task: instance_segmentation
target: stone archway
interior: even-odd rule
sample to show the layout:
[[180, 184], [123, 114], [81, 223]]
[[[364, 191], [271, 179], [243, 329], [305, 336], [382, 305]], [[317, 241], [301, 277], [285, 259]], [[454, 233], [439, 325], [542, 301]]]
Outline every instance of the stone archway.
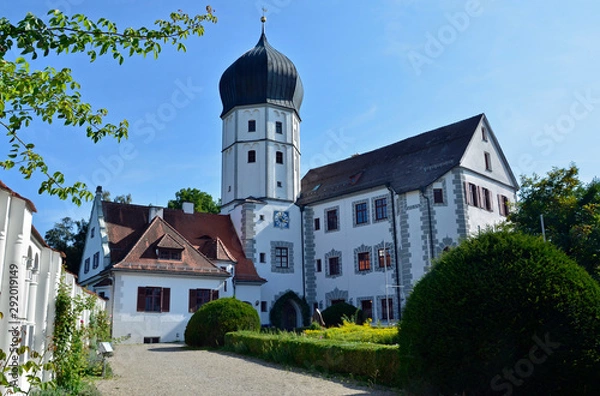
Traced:
[[309, 318], [309, 307], [305, 300], [300, 298], [294, 291], [288, 291], [277, 299], [273, 305], [270, 314], [270, 319], [271, 325], [281, 329], [290, 330], [307, 325]]

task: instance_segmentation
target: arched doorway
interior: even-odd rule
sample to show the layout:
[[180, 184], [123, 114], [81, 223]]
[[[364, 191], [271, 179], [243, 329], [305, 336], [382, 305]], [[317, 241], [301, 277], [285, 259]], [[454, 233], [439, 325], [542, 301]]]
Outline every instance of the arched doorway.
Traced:
[[293, 291], [288, 291], [278, 298], [271, 309], [270, 316], [271, 325], [281, 329], [290, 330], [308, 325], [310, 316], [308, 304]]
[[282, 310], [282, 325], [283, 329], [288, 330], [293, 330], [293, 329], [301, 326], [298, 320], [298, 310], [294, 303], [290, 300], [287, 300], [284, 304]]

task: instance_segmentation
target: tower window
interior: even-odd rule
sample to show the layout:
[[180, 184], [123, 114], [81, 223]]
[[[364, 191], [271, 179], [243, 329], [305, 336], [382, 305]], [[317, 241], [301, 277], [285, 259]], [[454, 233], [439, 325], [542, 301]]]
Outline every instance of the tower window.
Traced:
[[248, 163], [255, 163], [256, 161], [256, 152], [255, 150], [251, 150], [249, 151], [248, 152]]
[[256, 132], [256, 121], [254, 120], [249, 120], [248, 123], [248, 132]]
[[485, 167], [487, 171], [492, 171], [492, 164], [491, 157], [490, 153], [486, 152], [484, 152], [485, 163]]
[[277, 187], [281, 188], [282, 186], [282, 182], [281, 181], [277, 181]]
[[288, 249], [285, 247], [275, 247], [275, 266], [281, 268], [288, 268], [289, 266], [288, 253]]
[[283, 133], [282, 126], [282, 122], [277, 121], [275, 124], [275, 131], [277, 134], [281, 134]]
[[276, 154], [276, 163], [281, 164], [283, 164], [283, 153], [281, 151], [277, 151]]

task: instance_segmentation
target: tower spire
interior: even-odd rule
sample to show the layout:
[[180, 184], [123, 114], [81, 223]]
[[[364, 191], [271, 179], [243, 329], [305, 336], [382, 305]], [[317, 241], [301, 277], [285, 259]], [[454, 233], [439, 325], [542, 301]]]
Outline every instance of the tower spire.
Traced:
[[265, 32], [265, 24], [267, 20], [265, 14], [268, 10], [264, 7], [263, 6], [262, 11], [263, 13], [260, 20], [261, 20], [262, 24], [262, 34], [266, 33]]

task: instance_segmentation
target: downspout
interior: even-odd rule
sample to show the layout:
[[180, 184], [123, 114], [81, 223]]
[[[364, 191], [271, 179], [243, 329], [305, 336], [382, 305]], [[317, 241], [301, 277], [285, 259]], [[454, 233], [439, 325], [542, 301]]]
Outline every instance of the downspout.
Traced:
[[[401, 269], [399, 264], [398, 255], [397, 235], [396, 214], [395, 205], [396, 191], [392, 188], [390, 182], [386, 186], [391, 195], [392, 222], [393, 234], [394, 254], [394, 258], [396, 266], [396, 293], [398, 304], [398, 317], [401, 321], [402, 311], [401, 288], [402, 285], [401, 280]], [[384, 245], [384, 252], [385, 250], [385, 243]]]
[[425, 187], [424, 187], [422, 188], [421, 189], [421, 193], [423, 197], [427, 200], [428, 220], [429, 238], [430, 256], [429, 265], [431, 266], [432, 262], [434, 258], [433, 234], [432, 223], [432, 219], [431, 208], [430, 199], [425, 193]]
[[302, 261], [301, 259], [302, 265], [302, 288], [303, 298], [306, 299], [306, 289], [305, 266], [305, 252], [304, 229], [304, 206], [300, 206], [301, 224], [301, 249]]

